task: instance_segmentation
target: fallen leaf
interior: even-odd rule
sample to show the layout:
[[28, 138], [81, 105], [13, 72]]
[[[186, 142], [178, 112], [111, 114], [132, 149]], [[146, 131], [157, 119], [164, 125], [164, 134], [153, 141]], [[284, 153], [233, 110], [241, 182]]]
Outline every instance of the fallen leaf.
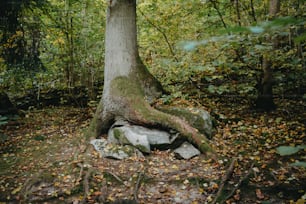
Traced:
[[263, 200], [265, 196], [263, 194], [260, 189], [256, 189], [256, 194], [257, 198], [262, 200], [262, 198]]

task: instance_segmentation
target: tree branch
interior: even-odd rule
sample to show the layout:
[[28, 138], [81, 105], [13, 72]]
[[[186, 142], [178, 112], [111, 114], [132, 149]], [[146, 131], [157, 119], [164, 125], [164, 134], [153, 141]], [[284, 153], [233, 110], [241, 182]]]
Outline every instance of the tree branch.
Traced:
[[173, 48], [170, 43], [167, 36], [163, 30], [152, 22], [141, 10], [139, 10], [140, 14], [145, 18], [150, 25], [151, 25], [162, 34], [168, 46], [169, 50], [171, 54], [174, 58], [176, 62], [180, 61], [178, 60], [175, 53], [174, 52]]

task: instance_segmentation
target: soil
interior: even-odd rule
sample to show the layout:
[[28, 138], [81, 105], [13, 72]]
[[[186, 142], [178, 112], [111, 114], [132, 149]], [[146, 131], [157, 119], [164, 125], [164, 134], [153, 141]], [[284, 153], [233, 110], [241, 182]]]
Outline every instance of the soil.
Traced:
[[[288, 156], [280, 156], [276, 151], [277, 147], [283, 145], [298, 145], [305, 144], [305, 104], [299, 101], [277, 100], [278, 107], [285, 107], [269, 113], [262, 113], [251, 111], [247, 105], [231, 104], [225, 106], [223, 102], [213, 101], [206, 107], [216, 119], [217, 127], [216, 135], [212, 138], [211, 143], [221, 157], [215, 160], [203, 155], [187, 160], [178, 160], [171, 150], [163, 151], [155, 150], [149, 155], [143, 157], [136, 155], [128, 159], [119, 161], [100, 157], [99, 153], [95, 152], [89, 143], [91, 138], [86, 138], [84, 132], [88, 126], [94, 111], [90, 108], [58, 107], [47, 107], [43, 109], [34, 109], [26, 111], [23, 117], [2, 125], [2, 138], [0, 148], [0, 203], [151, 203], [276, 203], [305, 203], [306, 176], [305, 168], [291, 165], [297, 161], [305, 161], [305, 151], [301, 150], [296, 154]], [[192, 106], [196, 104], [189, 101], [178, 101], [176, 105], [185, 105]]]

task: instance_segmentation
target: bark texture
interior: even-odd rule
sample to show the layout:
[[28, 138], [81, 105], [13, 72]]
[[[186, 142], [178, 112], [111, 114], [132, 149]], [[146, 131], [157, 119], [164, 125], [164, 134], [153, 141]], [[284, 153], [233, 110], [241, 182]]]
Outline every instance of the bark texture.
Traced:
[[[262, 65], [263, 76], [260, 83], [258, 87], [258, 97], [256, 101], [256, 107], [263, 110], [268, 111], [273, 110], [277, 107], [276, 106], [273, 99], [273, 76], [272, 63], [270, 59], [266, 56], [263, 56]], [[279, 13], [280, 9], [280, 0], [270, 0], [269, 5], [269, 15], [271, 19], [275, 18], [278, 13]], [[273, 48], [276, 49], [278, 48], [278, 39], [276, 35], [273, 40], [270, 38], [266, 40], [268, 41], [272, 40], [273, 44]]]
[[173, 129], [178, 131], [192, 143], [198, 147], [203, 152], [213, 152], [207, 141], [206, 137], [198, 132], [198, 130], [194, 128], [181, 118], [156, 110], [151, 105], [154, 100], [160, 96], [163, 92], [162, 86], [149, 72], [139, 57], [137, 46], [136, 23], [136, 0], [113, 0], [109, 2], [107, 14], [106, 32], [105, 41], [105, 56], [104, 85], [103, 95], [97, 109], [96, 114], [92, 122], [91, 130], [95, 132], [96, 137], [107, 132], [111, 125], [119, 118], [124, 119], [134, 124], [150, 127], [158, 127], [164, 129]]

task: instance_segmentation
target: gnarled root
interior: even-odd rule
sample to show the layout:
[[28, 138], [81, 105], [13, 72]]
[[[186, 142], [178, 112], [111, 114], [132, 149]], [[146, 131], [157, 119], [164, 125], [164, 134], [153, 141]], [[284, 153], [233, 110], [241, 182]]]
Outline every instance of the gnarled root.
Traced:
[[126, 77], [117, 77], [113, 82], [111, 91], [112, 95], [108, 98], [112, 100], [110, 103], [108, 100], [107, 104], [116, 104], [116, 106], [99, 108], [101, 109], [97, 111], [98, 115], [96, 115], [98, 123], [96, 124], [97, 134], [100, 134], [105, 131], [107, 126], [114, 121], [117, 116], [121, 117], [134, 124], [149, 127], [157, 127], [168, 130], [172, 129], [177, 131], [191, 143], [197, 147], [202, 153], [210, 153], [214, 154], [213, 150], [209, 144], [208, 139], [195, 128], [193, 127], [184, 120], [176, 116], [165, 113], [155, 109], [146, 101], [143, 92], [140, 90], [139, 85], [132, 81]]

